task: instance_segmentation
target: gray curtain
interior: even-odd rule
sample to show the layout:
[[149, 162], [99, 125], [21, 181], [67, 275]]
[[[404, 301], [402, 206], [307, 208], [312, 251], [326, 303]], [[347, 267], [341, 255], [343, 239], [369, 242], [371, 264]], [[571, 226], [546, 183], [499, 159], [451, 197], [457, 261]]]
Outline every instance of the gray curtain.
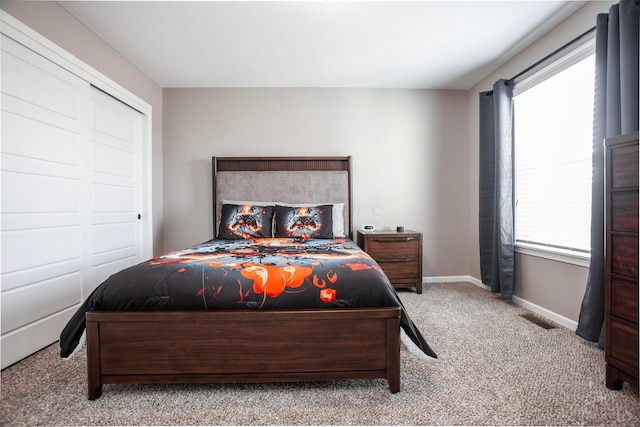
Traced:
[[479, 176], [479, 225], [481, 278], [483, 283], [491, 288], [491, 292], [498, 293], [506, 299], [512, 299], [513, 289], [514, 258], [513, 217], [513, 114], [512, 104], [513, 92], [513, 82], [506, 80], [499, 80], [494, 84], [493, 91], [480, 93], [480, 138], [479, 149], [480, 153]]
[[583, 299], [576, 334], [590, 341], [598, 341], [600, 348], [604, 348], [604, 272], [605, 268], [604, 249], [604, 153], [603, 142], [605, 138], [637, 131], [639, 114], [638, 103], [639, 94], [638, 83], [639, 40], [640, 36], [639, 24], [640, 16], [638, 3], [630, 0], [623, 0], [611, 7], [608, 14], [597, 15], [596, 32], [595, 88], [593, 138], [593, 161], [591, 239], [591, 258], [586, 290]]

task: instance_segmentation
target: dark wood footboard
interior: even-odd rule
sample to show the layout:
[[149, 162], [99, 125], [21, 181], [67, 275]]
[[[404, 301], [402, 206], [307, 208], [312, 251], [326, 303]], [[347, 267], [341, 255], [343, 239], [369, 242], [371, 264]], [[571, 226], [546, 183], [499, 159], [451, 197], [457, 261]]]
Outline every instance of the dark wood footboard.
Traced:
[[392, 394], [400, 391], [400, 308], [335, 309], [327, 310], [123, 312], [94, 311], [86, 314], [87, 336], [88, 396], [92, 401], [101, 395], [103, 383], [214, 383], [237, 382], [287, 382], [352, 379], [387, 378]]

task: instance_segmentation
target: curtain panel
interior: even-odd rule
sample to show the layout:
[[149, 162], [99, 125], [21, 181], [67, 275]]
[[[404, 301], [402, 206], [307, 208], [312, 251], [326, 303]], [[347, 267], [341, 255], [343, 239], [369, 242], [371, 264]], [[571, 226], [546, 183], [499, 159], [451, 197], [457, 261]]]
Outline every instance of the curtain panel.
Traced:
[[492, 292], [499, 293], [506, 299], [512, 300], [514, 265], [513, 190], [513, 110], [512, 106], [513, 90], [513, 81], [499, 80], [494, 84], [493, 91], [480, 93], [479, 190], [479, 234], [481, 275], [482, 283], [490, 287]]
[[638, 100], [639, 96], [638, 81], [640, 7], [637, 2], [630, 0], [623, 0], [611, 7], [608, 14], [598, 14], [596, 22], [596, 44], [593, 139], [592, 170], [591, 258], [586, 288], [581, 307], [576, 334], [590, 341], [599, 342], [599, 347], [604, 348], [604, 300], [605, 296], [604, 283], [605, 258], [604, 237], [605, 230], [604, 203], [604, 138], [629, 133], [638, 130], [639, 115]]

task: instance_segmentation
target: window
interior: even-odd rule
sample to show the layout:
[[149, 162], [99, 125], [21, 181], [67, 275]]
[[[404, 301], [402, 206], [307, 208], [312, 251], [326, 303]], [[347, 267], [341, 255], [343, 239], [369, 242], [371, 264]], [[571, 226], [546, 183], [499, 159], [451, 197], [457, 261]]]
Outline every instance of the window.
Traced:
[[582, 265], [589, 259], [590, 245], [592, 129], [594, 94], [594, 47], [592, 38], [581, 46], [535, 70], [515, 83], [514, 90], [514, 169], [515, 237], [517, 250], [551, 258], [559, 257]]

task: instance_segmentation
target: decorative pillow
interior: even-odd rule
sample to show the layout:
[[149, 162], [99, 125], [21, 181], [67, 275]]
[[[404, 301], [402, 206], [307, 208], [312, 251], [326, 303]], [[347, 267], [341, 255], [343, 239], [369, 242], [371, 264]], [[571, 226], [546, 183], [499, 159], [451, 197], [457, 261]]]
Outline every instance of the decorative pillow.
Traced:
[[289, 207], [298, 207], [303, 206], [314, 207], [327, 204], [332, 205], [332, 209], [333, 215], [332, 214], [333, 230], [333, 238], [342, 238], [346, 237], [345, 233], [344, 220], [344, 203], [318, 203], [300, 204], [296, 204], [282, 203], [282, 205]]
[[274, 206], [265, 206], [229, 204], [222, 205], [218, 236], [219, 239], [239, 239], [262, 238], [268, 238], [272, 237], [272, 223], [274, 212]]
[[298, 206], [292, 207], [288, 206], [276, 205], [275, 224], [275, 237], [296, 237], [309, 239], [310, 238], [324, 238], [329, 239], [333, 238], [333, 220], [332, 205], [310, 206]]

